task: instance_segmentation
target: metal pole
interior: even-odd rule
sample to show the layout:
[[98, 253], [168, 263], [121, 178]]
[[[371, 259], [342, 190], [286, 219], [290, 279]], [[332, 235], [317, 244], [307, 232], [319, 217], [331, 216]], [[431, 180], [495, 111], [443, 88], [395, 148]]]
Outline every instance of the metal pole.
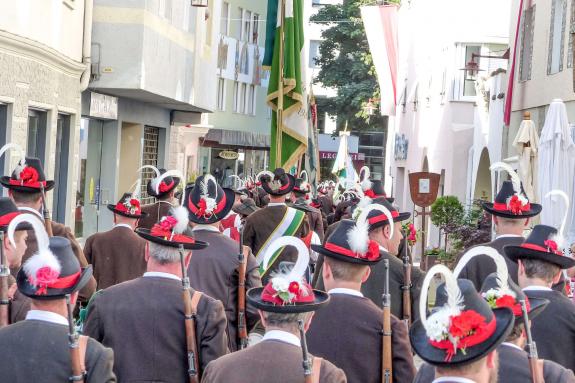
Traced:
[[284, 33], [285, 11], [285, 0], [280, 0], [280, 38], [279, 45], [280, 43], [279, 58], [279, 74], [278, 93], [277, 116], [276, 143], [276, 152], [275, 167], [277, 168], [282, 167], [282, 143], [283, 109], [284, 105], [283, 104], [284, 93], [283, 89], [284, 83]]

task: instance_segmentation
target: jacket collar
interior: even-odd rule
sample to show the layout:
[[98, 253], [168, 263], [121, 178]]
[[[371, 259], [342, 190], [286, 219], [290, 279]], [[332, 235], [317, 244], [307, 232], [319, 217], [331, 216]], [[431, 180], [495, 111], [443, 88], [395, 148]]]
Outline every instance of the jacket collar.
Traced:
[[301, 348], [301, 342], [299, 338], [295, 335], [285, 331], [279, 330], [271, 330], [267, 331], [261, 341], [271, 340], [275, 340], [290, 344]]

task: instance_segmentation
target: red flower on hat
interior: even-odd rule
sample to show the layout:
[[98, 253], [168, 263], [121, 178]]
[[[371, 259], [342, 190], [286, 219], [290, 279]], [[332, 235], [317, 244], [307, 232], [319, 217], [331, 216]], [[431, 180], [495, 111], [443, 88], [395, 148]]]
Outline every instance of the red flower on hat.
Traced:
[[558, 244], [555, 241], [551, 240], [545, 240], [544, 243], [547, 248], [548, 248], [549, 252], [557, 253], [559, 252], [558, 248]]
[[162, 193], [168, 192], [173, 185], [174, 183], [174, 181], [173, 181], [169, 184], [167, 184], [163, 181], [162, 181], [159, 186], [159, 192]]
[[297, 296], [298, 295], [300, 291], [300, 287], [297, 281], [292, 281], [289, 285], [288, 291], [293, 294]]
[[520, 215], [524, 212], [526, 212], [530, 210], [530, 205], [528, 201], [524, 198], [523, 197], [519, 197], [519, 195], [515, 194], [509, 200], [508, 204], [508, 208], [511, 213], [515, 215]]
[[450, 335], [456, 338], [462, 338], [467, 336], [473, 333], [483, 326], [485, 326], [485, 318], [478, 313], [473, 310], [464, 311], [459, 315], [451, 318], [451, 324], [449, 330]]
[[174, 217], [170, 216], [166, 216], [161, 220], [159, 224], [162, 230], [167, 231], [172, 231], [172, 230], [178, 222], [177, 221]]
[[58, 278], [60, 274], [59, 272], [49, 267], [45, 266], [37, 270], [34, 283], [30, 282], [37, 287], [36, 295], [47, 295], [47, 287], [51, 284], [55, 282]]
[[206, 213], [207, 207], [207, 203], [205, 199], [203, 197], [198, 203], [198, 211], [196, 212], [196, 216], [201, 217], [203, 217]]
[[379, 244], [376, 242], [370, 239], [367, 252], [365, 258], [370, 261], [378, 259], [380, 257], [379, 248]]
[[364, 193], [365, 196], [373, 199], [377, 197], [376, 196], [375, 192], [371, 189], [367, 190]]
[[28, 166], [26, 166], [21, 172], [19, 176], [21, 181], [25, 184], [34, 183], [38, 181], [39, 177], [39, 175], [36, 169], [32, 167]]
[[516, 301], [514, 297], [510, 295], [504, 295], [497, 299], [496, 298], [495, 304], [497, 308], [508, 307], [512, 308], [516, 303]]
[[140, 204], [139, 200], [135, 199], [130, 199], [130, 205], [135, 208], [138, 209], [140, 208]]

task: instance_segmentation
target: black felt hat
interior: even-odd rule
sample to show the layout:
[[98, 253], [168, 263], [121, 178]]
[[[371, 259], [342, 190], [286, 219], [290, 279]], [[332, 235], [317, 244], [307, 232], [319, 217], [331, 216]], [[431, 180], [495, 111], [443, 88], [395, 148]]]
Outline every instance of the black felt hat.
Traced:
[[232, 209], [234, 212], [243, 216], [248, 216], [252, 214], [260, 209], [252, 198], [244, 198], [241, 203], [233, 207]]
[[[382, 205], [390, 211], [394, 222], [399, 222], [407, 220], [411, 217], [411, 213], [407, 212], [399, 212], [385, 197], [381, 197], [370, 201], [368, 200], [369, 203]], [[370, 230], [374, 230], [383, 226], [387, 224], [388, 220], [387, 216], [381, 211], [377, 210], [374, 210], [369, 213], [368, 218], [370, 225]], [[354, 216], [357, 214], [356, 209], [362, 209], [366, 204], [361, 202], [354, 207]]]
[[10, 177], [6, 176], [0, 177], [0, 183], [7, 188], [18, 192], [29, 193], [35, 193], [43, 190], [46, 191], [52, 190], [55, 184], [53, 180], [46, 180], [45, 174], [39, 158], [25, 157], [25, 164], [19, 164]]
[[30, 298], [43, 300], [58, 299], [82, 289], [89, 281], [92, 275], [92, 265], [82, 269], [79, 262], [74, 253], [69, 240], [63, 237], [51, 237], [49, 240], [49, 249], [41, 249], [24, 263], [23, 267], [19, 271], [17, 275], [17, 285], [20, 292]]
[[510, 279], [507, 282], [509, 288], [514, 295], [511, 295], [506, 292], [501, 292], [497, 273], [492, 273], [486, 277], [482, 285], [480, 293], [483, 298], [487, 301], [492, 309], [504, 307], [510, 308], [513, 312], [517, 320], [521, 320], [522, 316], [522, 311], [520, 303], [521, 299], [526, 301], [526, 306], [529, 318], [532, 319], [542, 312], [549, 303], [549, 300], [542, 298], [534, 297], [528, 298], [517, 284]]
[[[19, 210], [12, 200], [7, 197], [0, 197], [0, 231], [6, 232], [11, 221], [16, 217], [22, 214], [23, 212]], [[17, 226], [16, 230], [20, 231], [25, 230], [29, 230], [32, 228], [30, 224], [23, 222]]]
[[530, 203], [524, 193], [514, 190], [514, 186], [512, 181], [504, 181], [495, 199], [494, 203], [486, 202], [482, 203], [483, 209], [493, 215], [505, 218], [514, 219], [524, 219], [536, 216], [542, 211], [542, 206], [534, 203]]
[[206, 175], [198, 178], [193, 189], [186, 189], [187, 195], [185, 199], [187, 208], [189, 212], [189, 217], [192, 222], [199, 224], [211, 224], [219, 221], [225, 218], [234, 205], [235, 199], [235, 194], [232, 189], [222, 188], [218, 185], [214, 177], [210, 175]]
[[353, 238], [357, 229], [356, 224], [353, 220], [344, 219], [340, 221], [335, 230], [327, 239], [324, 245], [311, 245], [312, 250], [330, 258], [349, 263], [365, 265], [370, 265], [378, 263], [382, 258], [379, 249], [379, 245], [373, 241], [368, 241], [364, 246], [365, 253], [360, 253], [353, 249], [354, 245]]
[[518, 246], [505, 246], [504, 251], [508, 258], [515, 262], [519, 259], [535, 259], [554, 264], [563, 269], [566, 269], [575, 266], [575, 259], [565, 256], [558, 246], [554, 239], [557, 234], [557, 230], [553, 227], [545, 225], [536, 225], [524, 243]]
[[294, 184], [293, 192], [303, 195], [307, 194], [311, 192], [311, 186], [305, 179], [301, 178], [297, 178], [296, 180], [295, 178], [295, 186]]
[[157, 183], [161, 176], [167, 172], [166, 169], [157, 169], [159, 173], [159, 177], [156, 173], [156, 177], [152, 178], [147, 184], [147, 194], [154, 197], [158, 198], [162, 198], [168, 194], [178, 186], [181, 180], [177, 177], [168, 176], [161, 180], [159, 186], [159, 191], [157, 194], [154, 186]]
[[394, 198], [388, 197], [387, 196], [384, 189], [384, 185], [382, 180], [371, 180], [371, 188], [367, 190], [364, 191], [365, 196], [369, 197], [369, 198], [374, 199], [385, 198], [391, 205], [394, 201]]
[[[453, 295], [453, 288], [445, 288], [445, 282], [437, 289], [435, 305], [431, 315], [419, 319], [414, 322], [410, 330], [410, 338], [411, 344], [416, 353], [425, 361], [436, 366], [465, 365], [481, 359], [494, 350], [507, 338], [514, 325], [514, 316], [512, 311], [508, 308], [491, 309], [488, 303], [480, 297], [471, 281], [464, 279], [460, 279], [451, 283], [456, 283], [462, 299], [456, 314], [450, 311], [448, 292], [450, 290], [449, 295]], [[426, 321], [426, 326], [424, 326], [422, 319]], [[427, 292], [423, 298], [427, 299]]]
[[149, 214], [142, 212], [139, 199], [133, 197], [132, 193], [125, 193], [115, 205], [110, 204], [106, 205], [109, 210], [116, 214], [129, 218], [139, 219], [147, 216]]
[[274, 196], [280, 196], [289, 194], [293, 189], [295, 185], [295, 179], [293, 175], [286, 173], [284, 169], [279, 168], [272, 172], [266, 171], [260, 173], [257, 177], [257, 181], [261, 183], [261, 186], [267, 194]]

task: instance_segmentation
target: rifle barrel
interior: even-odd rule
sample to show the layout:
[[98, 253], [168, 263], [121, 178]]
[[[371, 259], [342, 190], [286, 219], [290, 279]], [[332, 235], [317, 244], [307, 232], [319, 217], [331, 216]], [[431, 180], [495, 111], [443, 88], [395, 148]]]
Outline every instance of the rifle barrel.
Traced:
[[302, 350], [303, 358], [303, 365], [305, 380], [306, 383], [311, 382], [312, 376], [312, 365], [311, 360], [309, 356], [305, 334], [304, 327], [304, 323], [301, 319], [297, 321], [300, 334]]
[[8, 280], [10, 273], [9, 268], [7, 264], [6, 256], [4, 252], [4, 247], [3, 242], [4, 238], [2, 233], [0, 233], [0, 328], [9, 325], [9, 308], [8, 285]]

